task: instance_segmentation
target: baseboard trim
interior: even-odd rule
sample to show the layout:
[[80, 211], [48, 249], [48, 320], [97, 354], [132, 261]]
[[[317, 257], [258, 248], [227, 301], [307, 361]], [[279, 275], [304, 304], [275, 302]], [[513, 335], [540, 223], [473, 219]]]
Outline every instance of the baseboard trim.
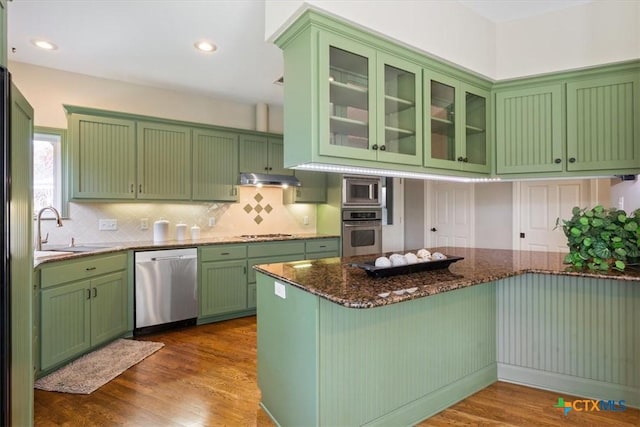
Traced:
[[534, 369], [500, 363], [497, 363], [497, 376], [498, 380], [546, 390], [594, 399], [613, 400], [624, 400], [628, 407], [640, 408], [640, 388], [626, 386], [600, 381]]
[[497, 380], [497, 369], [496, 364], [491, 364], [446, 386], [434, 391], [387, 414], [365, 424], [367, 426], [410, 425], [414, 425], [436, 414], [458, 402], [496, 382]]

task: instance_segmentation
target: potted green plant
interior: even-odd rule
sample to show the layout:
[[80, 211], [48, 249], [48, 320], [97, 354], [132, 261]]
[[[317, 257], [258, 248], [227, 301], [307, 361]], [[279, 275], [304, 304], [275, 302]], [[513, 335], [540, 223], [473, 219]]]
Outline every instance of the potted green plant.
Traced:
[[[607, 209], [599, 205], [590, 209], [574, 207], [572, 211], [572, 219], [562, 221], [562, 228], [567, 238], [570, 251], [565, 258], [564, 262], [578, 268], [585, 268], [604, 271], [612, 269], [623, 271], [628, 264], [638, 262], [640, 258], [640, 208], [629, 215], [623, 210], [613, 208]], [[559, 218], [556, 225], [559, 226]]]

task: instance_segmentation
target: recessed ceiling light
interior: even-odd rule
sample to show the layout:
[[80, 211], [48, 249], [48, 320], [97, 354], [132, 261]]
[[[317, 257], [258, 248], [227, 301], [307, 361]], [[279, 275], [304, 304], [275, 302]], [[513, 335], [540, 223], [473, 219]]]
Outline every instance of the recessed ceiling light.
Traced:
[[54, 44], [46, 40], [42, 39], [33, 39], [32, 42], [34, 45], [42, 49], [47, 50], [57, 50], [57, 46]]
[[217, 50], [217, 46], [214, 44], [208, 41], [199, 41], [194, 44], [194, 46], [199, 50], [205, 52], [213, 52]]

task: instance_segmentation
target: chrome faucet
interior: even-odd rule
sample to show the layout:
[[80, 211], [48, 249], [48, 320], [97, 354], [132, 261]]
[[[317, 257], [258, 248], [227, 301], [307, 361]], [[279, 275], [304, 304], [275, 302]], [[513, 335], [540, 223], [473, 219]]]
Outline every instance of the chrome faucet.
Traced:
[[43, 212], [47, 210], [51, 210], [55, 214], [56, 220], [56, 227], [62, 227], [63, 225], [60, 215], [57, 209], [51, 206], [42, 208], [37, 215], [37, 231], [36, 250], [41, 251], [42, 249], [42, 244], [48, 242], [48, 237], [49, 233], [48, 232], [44, 239], [41, 238], [41, 219]]

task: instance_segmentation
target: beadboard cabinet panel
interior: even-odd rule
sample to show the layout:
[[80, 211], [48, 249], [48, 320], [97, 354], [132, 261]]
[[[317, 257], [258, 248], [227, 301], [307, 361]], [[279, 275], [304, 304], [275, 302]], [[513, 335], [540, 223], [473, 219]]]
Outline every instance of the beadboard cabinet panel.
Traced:
[[591, 80], [571, 82], [567, 84], [567, 142], [568, 170], [602, 170], [620, 168], [640, 168], [640, 76], [635, 73], [617, 76], [609, 76]]
[[133, 199], [137, 196], [135, 192], [136, 176], [135, 121], [75, 114], [70, 117], [69, 129], [72, 160], [69, 165], [71, 177], [71, 197], [83, 199]]
[[95, 346], [103, 343], [123, 334], [127, 329], [127, 280], [125, 271], [120, 271], [91, 280], [92, 293], [91, 326], [92, 345]]
[[67, 285], [43, 290], [41, 294], [41, 343], [40, 347], [41, 351], [40, 368], [44, 370], [87, 350], [91, 347], [90, 313], [91, 308], [90, 289], [90, 280], [84, 280]]
[[293, 175], [293, 170], [285, 169], [283, 165], [283, 159], [284, 153], [283, 146], [283, 142], [281, 138], [270, 137], [255, 135], [241, 135], [239, 145], [239, 172], [288, 175]]
[[201, 264], [200, 309], [199, 315], [202, 317], [244, 310], [247, 308], [247, 264], [245, 260], [235, 260], [231, 261], [208, 262]]
[[137, 143], [138, 155], [138, 199], [187, 200], [191, 199], [191, 129], [187, 127], [150, 123], [139, 122]]
[[496, 173], [562, 172], [565, 162], [563, 158], [563, 148], [564, 142], [562, 132], [562, 84], [556, 84], [543, 87], [501, 91], [496, 94]]
[[628, 404], [636, 406], [640, 404], [640, 346], [640, 288], [636, 282], [578, 277], [535, 274], [526, 274], [499, 281], [497, 286], [498, 376], [508, 380], [577, 395], [619, 400], [626, 400]]
[[238, 192], [237, 188], [239, 171], [238, 166], [238, 135], [234, 133], [221, 132], [201, 129], [193, 129], [193, 153], [192, 157], [193, 171], [193, 190], [192, 200], [221, 201], [237, 202], [238, 198]]

